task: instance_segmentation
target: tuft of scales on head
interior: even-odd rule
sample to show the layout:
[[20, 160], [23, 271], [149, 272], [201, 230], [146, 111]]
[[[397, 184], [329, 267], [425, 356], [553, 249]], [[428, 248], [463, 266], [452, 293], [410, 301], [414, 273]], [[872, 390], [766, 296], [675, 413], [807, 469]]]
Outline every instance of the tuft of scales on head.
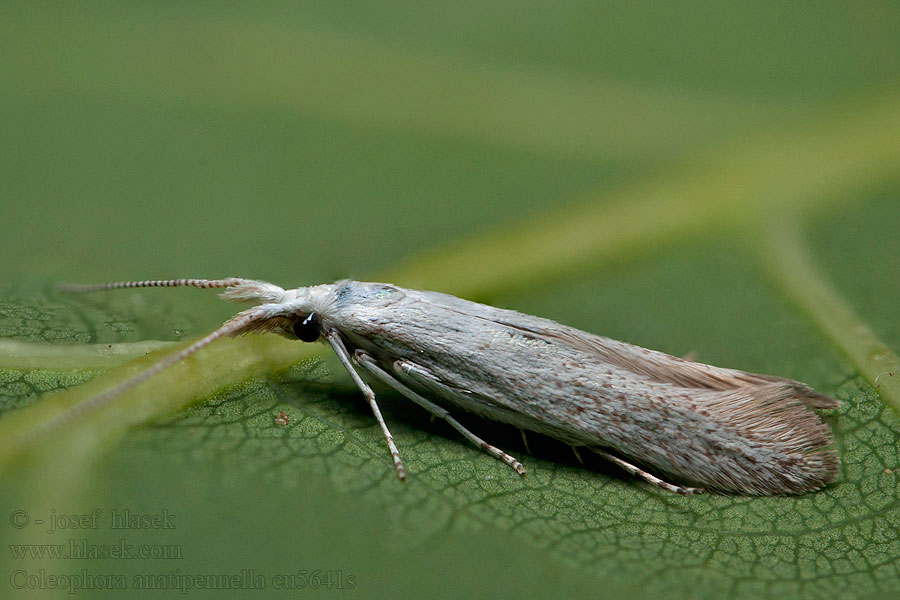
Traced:
[[262, 302], [276, 303], [281, 302], [285, 294], [285, 290], [278, 286], [265, 282], [253, 280], [240, 280], [238, 284], [227, 287], [218, 295], [227, 301], [236, 303], [247, 302], [264, 303]]

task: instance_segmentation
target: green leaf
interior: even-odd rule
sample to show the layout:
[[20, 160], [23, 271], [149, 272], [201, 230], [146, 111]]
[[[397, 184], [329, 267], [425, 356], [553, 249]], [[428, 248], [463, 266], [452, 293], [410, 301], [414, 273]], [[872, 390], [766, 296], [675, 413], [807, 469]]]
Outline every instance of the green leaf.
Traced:
[[[842, 11], [749, 13], [731, 21], [707, 10], [649, 15], [630, 7], [613, 19], [602, 9], [520, 6], [513, 21], [498, 7], [441, 7], [441, 19], [410, 8], [298, 9], [291, 3], [262, 10], [164, 5], [3, 8], [0, 77], [0, 181], [9, 200], [0, 268], [0, 508], [4, 517], [4, 581], [41, 588], [88, 586], [87, 597], [123, 597], [100, 584], [188, 588], [192, 596], [216, 596], [211, 587], [301, 586], [303, 594], [378, 596], [558, 596], [867, 598], [900, 592], [900, 383], [898, 306], [900, 99], [891, 86], [899, 73], [895, 10], [861, 14], [849, 25]], [[843, 465], [836, 481], [822, 492], [795, 497], [671, 496], [588, 456], [585, 465], [555, 440], [520, 433], [464, 414], [457, 418], [525, 463], [524, 480], [391, 391], [375, 388], [410, 475], [399, 484], [374, 418], [336, 361], [320, 348], [262, 336], [223, 340], [99, 409], [81, 412], [55, 429], [53, 419], [220, 324], [234, 309], [197, 290], [145, 290], [63, 297], [52, 282], [225, 275], [256, 277], [291, 287], [350, 276], [440, 290], [552, 318], [584, 329], [707, 362], [801, 379], [843, 401], [829, 416]], [[64, 544], [124, 544], [156, 554], [135, 560], [14, 557], [15, 544]], [[157, 517], [117, 530], [125, 511]]]

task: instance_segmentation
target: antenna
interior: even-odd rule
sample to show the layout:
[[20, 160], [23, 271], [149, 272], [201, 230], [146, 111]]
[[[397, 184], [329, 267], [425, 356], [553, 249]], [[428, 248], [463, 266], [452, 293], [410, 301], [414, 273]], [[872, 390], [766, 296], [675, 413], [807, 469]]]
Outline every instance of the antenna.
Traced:
[[223, 279], [180, 279], [158, 280], [124, 281], [96, 284], [76, 284], [62, 283], [57, 286], [58, 290], [64, 292], [73, 292], [77, 293], [126, 288], [155, 287], [192, 287], [204, 289], [225, 288], [248, 283], [253, 281], [241, 278], [227, 278]]
[[[256, 321], [268, 318], [266, 307], [257, 306], [240, 312], [214, 331], [179, 351], [164, 357], [149, 367], [115, 386], [81, 403], [66, 409], [37, 428], [32, 430], [20, 438], [20, 443], [26, 443], [36, 436], [59, 428], [79, 416], [102, 407], [120, 395], [166, 369], [190, 356], [219, 338], [243, 332]], [[79, 292], [132, 287], [164, 287], [187, 286], [205, 288], [220, 288], [243, 284], [252, 281], [238, 278], [217, 280], [187, 279], [173, 280], [130, 281], [101, 284], [77, 285], [67, 284], [61, 285], [60, 289]]]

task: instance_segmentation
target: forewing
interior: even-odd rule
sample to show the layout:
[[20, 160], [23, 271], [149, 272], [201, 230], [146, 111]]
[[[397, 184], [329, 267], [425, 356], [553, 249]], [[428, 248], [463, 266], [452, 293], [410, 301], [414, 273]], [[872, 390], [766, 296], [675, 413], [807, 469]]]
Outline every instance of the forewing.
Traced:
[[704, 365], [579, 331], [547, 320], [434, 293], [378, 288], [378, 302], [361, 293], [338, 317], [351, 343], [371, 353], [387, 371], [400, 359], [410, 359], [435, 376], [429, 386], [397, 375], [411, 386], [448, 400], [453, 406], [525, 429], [547, 434], [571, 444], [609, 448], [677, 478], [726, 491], [753, 493], [793, 493], [814, 490], [834, 478], [839, 461], [829, 449], [830, 430], [809, 407], [835, 407], [835, 401], [796, 381]]
[[791, 387], [797, 398], [812, 408], [833, 409], [839, 406], [835, 399], [815, 391], [804, 383], [781, 377], [719, 367], [691, 361], [609, 338], [592, 334], [545, 319], [513, 311], [478, 304], [479, 310], [472, 311], [473, 303], [443, 294], [420, 292], [422, 301], [443, 306], [448, 309], [473, 314], [478, 317], [544, 338], [556, 344], [562, 344], [632, 373], [647, 380], [675, 385], [679, 387], [712, 390], [722, 390], [779, 384]]

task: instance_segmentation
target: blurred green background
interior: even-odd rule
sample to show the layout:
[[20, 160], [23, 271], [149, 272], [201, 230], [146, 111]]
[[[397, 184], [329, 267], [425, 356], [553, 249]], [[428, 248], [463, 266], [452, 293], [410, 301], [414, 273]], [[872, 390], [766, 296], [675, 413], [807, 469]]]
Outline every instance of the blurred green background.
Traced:
[[[900, 348], [900, 201], [900, 9], [896, 4], [687, 2], [650, 8], [627, 2], [328, 3], [36, 2], [0, 5], [0, 337], [18, 343], [0, 351], [0, 409], [31, 427], [50, 414], [40, 394], [85, 381], [117, 362], [61, 364], [32, 344], [110, 345], [195, 339], [232, 315], [235, 309], [196, 289], [65, 297], [53, 292], [53, 282], [239, 275], [291, 287], [354, 277], [429, 287], [559, 320], [586, 330], [716, 364], [798, 378], [844, 401], [831, 417], [844, 467], [834, 486], [800, 498], [671, 497], [594, 460], [585, 468], [553, 440], [528, 438], [534, 455], [527, 455], [518, 433], [468, 417], [474, 430], [523, 459], [530, 476], [522, 480], [389, 391], [376, 389], [411, 475], [399, 485], [370, 413], [333, 358], [311, 358], [273, 376], [253, 377], [229, 360], [209, 367], [235, 385], [209, 389], [189, 407], [130, 428], [90, 417], [62, 439], [41, 438], [27, 451], [0, 437], [0, 479], [4, 597], [65, 596], [41, 575], [127, 575], [128, 590], [82, 590], [79, 597], [159, 597], [159, 591], [136, 591], [134, 576], [159, 575], [172, 586], [207, 575], [235, 575], [266, 584], [257, 594], [339, 597], [544, 597], [548, 596], [745, 598], [770, 596], [872, 598], [900, 592], [900, 424], [846, 347], [812, 314], [819, 298], [790, 288], [800, 273], [781, 263], [779, 240], [795, 243], [877, 339], [895, 352]], [[160, 544], [181, 554], [175, 559], [97, 560], [16, 557], [11, 544], [69, 544]], [[108, 516], [123, 511], [175, 515], [175, 529], [111, 530]], [[53, 514], [87, 514], [102, 511], [99, 529], [47, 532], [32, 521]], [[301, 590], [275, 590], [276, 578], [319, 570], [322, 580]], [[192, 590], [189, 597], [248, 596], [250, 590]], [[171, 380], [155, 394], [194, 393]], [[21, 509], [32, 520], [21, 528], [6, 517]], [[282, 409], [292, 418], [288, 428], [273, 424]]]

